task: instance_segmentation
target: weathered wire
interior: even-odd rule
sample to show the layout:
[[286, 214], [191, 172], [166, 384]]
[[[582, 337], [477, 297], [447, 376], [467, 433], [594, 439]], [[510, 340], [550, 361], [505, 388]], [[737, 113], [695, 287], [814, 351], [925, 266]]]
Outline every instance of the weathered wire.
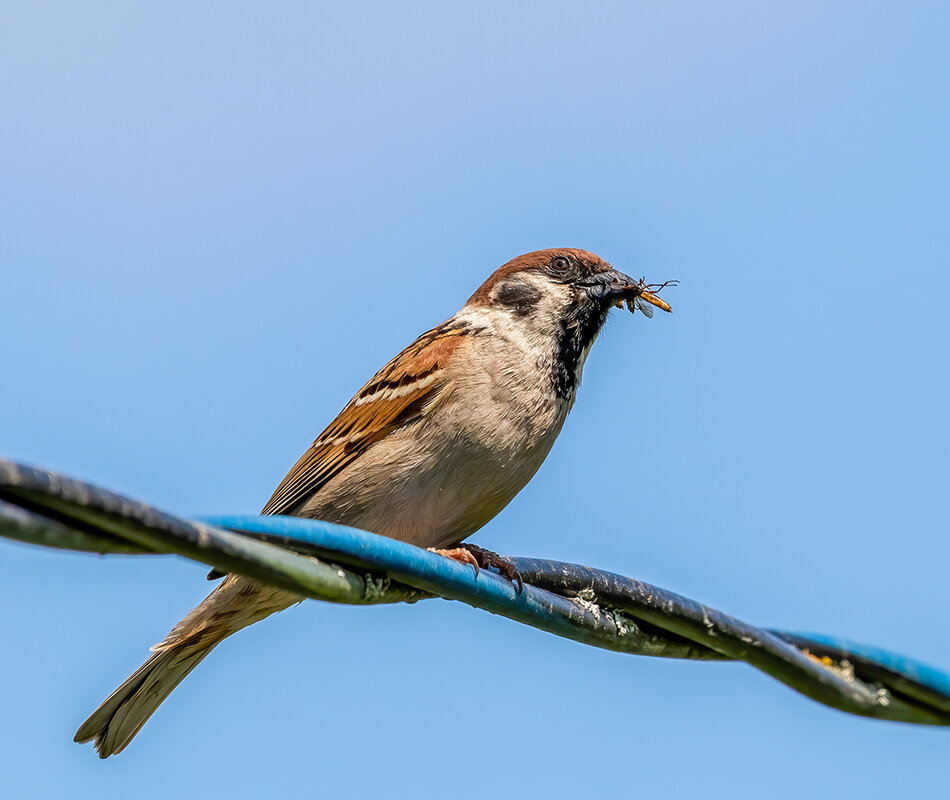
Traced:
[[237, 572], [316, 599], [355, 604], [410, 602], [435, 596], [457, 600], [555, 634], [598, 647], [633, 654], [705, 660], [742, 660], [815, 700], [847, 712], [876, 718], [924, 724], [950, 725], [950, 675], [892, 653], [832, 638], [760, 629], [697, 602], [630, 578], [577, 565], [534, 559], [512, 559], [526, 581], [523, 593], [496, 574], [483, 570], [477, 577], [471, 568], [411, 545], [344, 526], [292, 517], [227, 516], [195, 520], [181, 518], [142, 503], [65, 476], [0, 460], [0, 535], [39, 545], [99, 553], [178, 554], [227, 572]]

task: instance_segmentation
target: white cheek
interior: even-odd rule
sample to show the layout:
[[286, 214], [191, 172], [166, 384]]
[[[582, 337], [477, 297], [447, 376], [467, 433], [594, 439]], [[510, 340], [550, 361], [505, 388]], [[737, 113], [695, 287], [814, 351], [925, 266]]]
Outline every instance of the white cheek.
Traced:
[[520, 351], [533, 354], [540, 360], [549, 358], [560, 331], [560, 321], [566, 307], [572, 299], [572, 290], [567, 286], [552, 283], [542, 276], [527, 276], [522, 279], [536, 286], [541, 292], [541, 298], [526, 315], [519, 315], [510, 308], [499, 305], [467, 306], [459, 311], [455, 318], [478, 326], [487, 327], [496, 335], [508, 341]]
[[456, 315], [456, 319], [462, 320], [476, 326], [486, 328], [494, 335], [509, 341], [519, 349], [524, 350], [530, 349], [535, 345], [538, 338], [535, 329], [535, 325], [527, 323], [524, 317], [516, 317], [507, 309], [495, 306], [480, 306], [478, 307], [465, 307]]

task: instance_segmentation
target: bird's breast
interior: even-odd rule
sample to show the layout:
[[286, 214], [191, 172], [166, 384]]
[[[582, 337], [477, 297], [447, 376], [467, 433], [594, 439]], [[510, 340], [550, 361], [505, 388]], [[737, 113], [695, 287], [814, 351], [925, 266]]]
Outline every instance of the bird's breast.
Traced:
[[542, 365], [522, 358], [496, 358], [489, 348], [487, 352], [473, 353], [466, 371], [451, 376], [443, 395], [436, 402], [436, 406], [416, 421], [377, 443], [319, 492], [304, 511], [306, 515], [350, 525], [427, 547], [453, 546], [488, 522], [503, 509], [537, 472], [555, 441], [569, 410], [569, 402], [555, 395]]

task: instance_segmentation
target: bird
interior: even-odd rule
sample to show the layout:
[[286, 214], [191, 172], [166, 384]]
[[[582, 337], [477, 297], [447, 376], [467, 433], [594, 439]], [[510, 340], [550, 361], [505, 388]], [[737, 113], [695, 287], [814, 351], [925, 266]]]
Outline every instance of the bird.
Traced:
[[[521, 579], [506, 559], [463, 541], [497, 515], [534, 476], [551, 449], [575, 401], [586, 358], [612, 308], [624, 305], [652, 316], [652, 306], [672, 310], [655, 295], [661, 286], [636, 281], [586, 249], [556, 248], [519, 255], [493, 272], [453, 317], [420, 336], [385, 365], [357, 393], [286, 474], [261, 512], [265, 515], [291, 515], [344, 524], [423, 547], [478, 567], [496, 567], [510, 579]], [[78, 743], [93, 741], [101, 759], [121, 752], [175, 687], [227, 636], [305, 599], [297, 594], [230, 573], [208, 597], [188, 614], [153, 648], [149, 659], [91, 714], [74, 735]]]

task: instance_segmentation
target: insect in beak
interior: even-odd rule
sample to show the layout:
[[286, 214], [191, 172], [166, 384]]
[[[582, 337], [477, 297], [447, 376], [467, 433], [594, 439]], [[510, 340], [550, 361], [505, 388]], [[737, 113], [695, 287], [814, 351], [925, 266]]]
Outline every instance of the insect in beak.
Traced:
[[653, 316], [653, 306], [668, 313], [672, 313], [672, 307], [656, 294], [664, 288], [677, 285], [679, 281], [675, 280], [667, 281], [661, 284], [646, 284], [642, 277], [639, 283], [624, 288], [633, 295], [626, 298], [627, 307], [630, 312], [635, 313], [638, 309], [649, 318]]
[[639, 299], [671, 314], [672, 310], [670, 305], [655, 294], [644, 290], [639, 296]]

